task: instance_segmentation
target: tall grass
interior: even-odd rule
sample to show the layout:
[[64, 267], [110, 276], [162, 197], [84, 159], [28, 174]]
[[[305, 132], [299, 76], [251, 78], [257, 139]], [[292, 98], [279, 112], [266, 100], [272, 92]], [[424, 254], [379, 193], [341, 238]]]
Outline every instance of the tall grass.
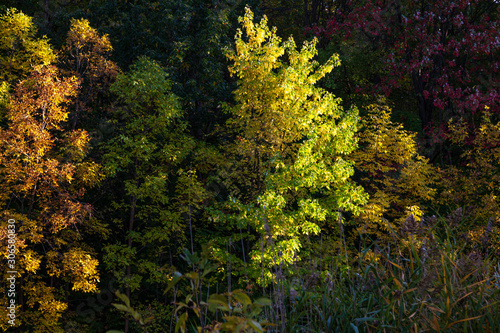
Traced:
[[[191, 312], [190, 316], [185, 312], [183, 326], [187, 331], [216, 332], [222, 331], [241, 332], [261, 332], [267, 322], [267, 332], [316, 332], [454, 332], [495, 333], [500, 332], [500, 264], [494, 254], [487, 255], [478, 248], [471, 247], [457, 228], [451, 227], [449, 221], [444, 219], [435, 219], [430, 223], [417, 225], [413, 219], [407, 219], [408, 224], [401, 226], [399, 233], [393, 231], [394, 243], [381, 245], [370, 239], [365, 239], [365, 245], [357, 256], [350, 255], [344, 246], [334, 261], [327, 263], [321, 251], [319, 265], [309, 265], [308, 274], [301, 278], [286, 276], [280, 269], [279, 288], [268, 287], [263, 293], [268, 295], [270, 300], [259, 299], [252, 301], [240, 291], [228, 292], [223, 295], [208, 295], [209, 289], [200, 299], [209, 299], [206, 303], [191, 300], [201, 289], [185, 293], [193, 304], [177, 303], [178, 307]], [[208, 263], [197, 259], [202, 265], [196, 274], [188, 273], [183, 276], [194, 282], [206, 268], [214, 269]], [[200, 325], [195, 322], [211, 303], [217, 306]], [[217, 316], [218, 311], [227, 313], [223, 319]], [[266, 301], [272, 302], [268, 309]]]
[[350, 271], [333, 270], [337, 273], [324, 272], [322, 287], [310, 288], [295, 287], [296, 296], [289, 293], [287, 327], [286, 332], [500, 332], [500, 276], [497, 259], [490, 257], [485, 258], [476, 250], [466, 249], [458, 235], [454, 235], [442, 220], [431, 228], [423, 229], [416, 233], [395, 235], [399, 245], [394, 249], [375, 247], [375, 256], [369, 247], [356, 258], [349, 258]]

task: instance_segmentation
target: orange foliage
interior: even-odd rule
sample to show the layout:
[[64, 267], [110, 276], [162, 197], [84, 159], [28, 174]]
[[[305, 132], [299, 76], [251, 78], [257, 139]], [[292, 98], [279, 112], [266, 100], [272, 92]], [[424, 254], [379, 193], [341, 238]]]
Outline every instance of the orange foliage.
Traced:
[[[58, 319], [61, 312], [66, 309], [66, 304], [57, 299], [56, 287], [48, 287], [45, 272], [52, 276], [60, 277], [63, 281], [73, 283], [73, 289], [88, 292], [95, 291], [98, 279], [97, 262], [84, 250], [79, 242], [81, 237], [76, 226], [85, 220], [91, 210], [90, 206], [80, 201], [85, 189], [73, 183], [78, 175], [86, 172], [82, 169], [95, 167], [95, 164], [83, 161], [88, 145], [88, 135], [84, 130], [64, 132], [64, 124], [68, 117], [67, 106], [77, 94], [78, 82], [75, 77], [59, 78], [57, 69], [52, 66], [40, 66], [35, 68], [29, 77], [17, 85], [8, 106], [8, 127], [0, 129], [0, 202], [5, 219], [10, 218], [16, 220], [17, 236], [16, 269], [25, 281], [32, 281], [20, 287], [24, 299], [22, 320], [31, 322], [36, 325], [37, 320]], [[7, 242], [6, 223], [2, 223], [0, 230], [1, 255], [6, 256]], [[55, 268], [53, 261], [49, 257], [50, 252], [56, 256], [59, 274], [52, 273]], [[48, 248], [53, 250], [47, 253]]]

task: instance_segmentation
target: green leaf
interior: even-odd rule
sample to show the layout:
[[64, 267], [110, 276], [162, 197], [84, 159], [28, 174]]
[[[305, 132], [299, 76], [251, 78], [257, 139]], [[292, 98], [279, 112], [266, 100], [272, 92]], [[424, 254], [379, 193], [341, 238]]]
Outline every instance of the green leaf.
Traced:
[[140, 322], [142, 325], [142, 317], [140, 313], [134, 310], [134, 311], [131, 312], [132, 316], [136, 322], [137, 321]]
[[251, 327], [258, 332], [263, 332], [263, 329], [259, 322], [252, 320], [248, 320], [247, 322], [250, 327]]
[[222, 295], [218, 294], [213, 294], [209, 296], [208, 303], [210, 304], [227, 305], [228, 303], [228, 302], [227, 298]]
[[256, 299], [253, 303], [260, 306], [270, 306], [272, 303], [270, 299], [263, 297], [259, 297], [261, 298]]
[[120, 304], [112, 303], [112, 305], [116, 308], [121, 311], [128, 312], [130, 311], [130, 308], [122, 304]]
[[235, 290], [237, 291], [233, 291], [232, 296], [239, 302], [243, 305], [246, 306], [252, 303], [251, 299], [250, 299], [246, 293], [241, 290]]
[[181, 330], [181, 332], [185, 333], [186, 326], [186, 322], [188, 317], [188, 313], [186, 312], [179, 317], [175, 327], [174, 331], [177, 332], [180, 330]]
[[124, 294], [121, 293], [117, 290], [115, 293], [116, 296], [121, 300], [130, 308], [130, 301], [128, 297]]

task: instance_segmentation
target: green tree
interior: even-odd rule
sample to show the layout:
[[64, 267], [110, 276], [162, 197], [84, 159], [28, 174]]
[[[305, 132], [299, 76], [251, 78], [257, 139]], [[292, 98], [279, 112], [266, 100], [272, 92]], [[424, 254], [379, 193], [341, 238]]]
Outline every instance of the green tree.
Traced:
[[[104, 247], [104, 261], [108, 270], [113, 272], [117, 280], [126, 290], [127, 298], [134, 290], [158, 290], [160, 284], [166, 282], [166, 273], [162, 268], [168, 258], [170, 244], [183, 240], [183, 218], [174, 195], [177, 186], [176, 179], [179, 172], [182, 180], [184, 174], [180, 168], [181, 164], [194, 146], [194, 142], [185, 133], [186, 125], [180, 118], [182, 114], [178, 98], [171, 91], [171, 84], [164, 69], [156, 62], [142, 56], [131, 68], [129, 72], [118, 75], [116, 82], [112, 85], [111, 90], [118, 98], [118, 104], [115, 108], [112, 122], [115, 127], [114, 137], [106, 143], [104, 159], [104, 163], [110, 177], [108, 190], [116, 195], [111, 203], [111, 212], [114, 226], [121, 230], [114, 237], [116, 241]], [[125, 325], [125, 333], [129, 330], [128, 318]]]
[[99, 0], [90, 3], [88, 18], [100, 31], [107, 33], [115, 49], [113, 56], [121, 68], [127, 68], [138, 56], [145, 55], [159, 62], [167, 71], [173, 83], [172, 88], [174, 93], [180, 97], [186, 119], [195, 138], [205, 141], [214, 139], [215, 125], [224, 123], [226, 116], [221, 107], [221, 103], [231, 99], [231, 91], [234, 87], [227, 71], [227, 64], [223, 49], [232, 44], [237, 22], [237, 14], [243, 9], [244, 3], [236, 0], [214, 2], [210, 0], [189, 0], [177, 1], [163, 0], [151, 1], [147, 0], [129, 1]]

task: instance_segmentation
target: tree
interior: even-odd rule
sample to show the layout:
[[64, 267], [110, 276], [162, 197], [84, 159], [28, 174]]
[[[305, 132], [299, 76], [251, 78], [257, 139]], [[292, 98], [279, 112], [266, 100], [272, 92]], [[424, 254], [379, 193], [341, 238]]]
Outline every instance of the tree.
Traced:
[[500, 203], [498, 199], [500, 184], [500, 178], [498, 173], [500, 157], [500, 121], [486, 105], [483, 111], [483, 116], [477, 124], [477, 131], [472, 131], [470, 123], [463, 118], [452, 121], [448, 124], [452, 144], [467, 147], [461, 156], [461, 163], [455, 166], [450, 166], [440, 171], [439, 198], [438, 202], [449, 211], [453, 211], [464, 224], [455, 226], [464, 234], [469, 247], [486, 255], [494, 253], [498, 257], [500, 253], [499, 225], [500, 221]]
[[238, 77], [238, 88], [234, 91], [236, 104], [228, 109], [233, 117], [227, 122], [237, 139], [230, 151], [235, 157], [237, 169], [235, 174], [244, 180], [244, 196], [231, 198], [227, 209], [233, 209], [233, 218], [242, 226], [250, 225], [268, 242], [262, 251], [257, 243], [252, 252], [255, 277], [261, 277], [260, 262], [270, 267], [285, 266], [298, 259], [302, 236], [320, 233], [320, 224], [327, 228], [331, 222], [337, 224], [343, 211], [360, 213], [360, 205], [367, 201], [364, 191], [349, 179], [354, 172], [352, 163], [345, 157], [356, 148], [357, 142], [354, 136], [357, 128], [358, 117], [356, 108], [345, 111], [339, 105], [340, 101], [323, 89], [316, 87], [316, 83], [339, 63], [338, 56], [334, 55], [322, 66], [312, 59], [317, 55], [316, 40], [305, 42], [301, 50], [297, 50], [293, 37], [282, 43], [275, 30], [269, 30], [265, 16], [259, 23], [253, 23], [253, 14], [249, 8], [240, 20], [243, 29], [237, 31], [235, 49], [229, 50], [228, 57], [231, 61], [230, 72]]
[[33, 22], [32, 18], [13, 8], [7, 10], [5, 14], [0, 15], [0, 55], [0, 80], [5, 81], [12, 85], [25, 78], [27, 74], [31, 72], [32, 66], [41, 64], [47, 65], [55, 61], [56, 57], [46, 37], [40, 38], [36, 38], [37, 30]]
[[[156, 62], [146, 57], [140, 57], [128, 73], [119, 74], [111, 89], [118, 99], [112, 123], [115, 127], [114, 135], [105, 144], [103, 162], [108, 171], [109, 181], [108, 190], [113, 195], [109, 210], [112, 212], [114, 228], [118, 229], [114, 234], [115, 241], [104, 246], [104, 262], [108, 271], [112, 272], [120, 285], [126, 289], [127, 298], [134, 290], [158, 290], [159, 286], [166, 281], [166, 272], [162, 267], [166, 262], [172, 244], [183, 241], [183, 218], [177, 205], [176, 188], [180, 184], [176, 182], [177, 171], [182, 179], [184, 173], [179, 169], [186, 156], [194, 147], [194, 142], [185, 133], [186, 127], [180, 118], [182, 114], [178, 98], [171, 92], [171, 83], [164, 69]], [[197, 198], [196, 181], [193, 180], [193, 199]], [[125, 333], [129, 330], [128, 318], [125, 324]]]
[[[61, 316], [67, 307], [63, 297], [66, 286], [71, 284], [74, 291], [95, 292], [99, 278], [96, 259], [92, 257], [93, 250], [81, 242], [91, 213], [91, 207], [80, 200], [86, 189], [99, 181], [99, 166], [85, 158], [88, 146], [88, 134], [82, 130], [64, 130], [64, 124], [68, 117], [67, 105], [77, 93], [78, 83], [75, 77], [61, 79], [56, 68], [52, 66], [37, 66], [28, 78], [18, 84], [8, 106], [8, 127], [0, 130], [0, 176], [2, 180], [0, 200], [3, 206], [3, 217], [15, 219], [18, 227], [18, 271], [20, 275], [19, 304], [24, 308], [20, 316], [23, 329], [32, 332], [59, 332]], [[6, 224], [2, 222], [2, 229], [6, 229]], [[2, 242], [6, 242], [6, 237], [2, 237]]]
[[47, 65], [53, 62], [56, 58], [47, 38], [36, 38], [37, 30], [34, 24], [32, 18], [19, 11], [14, 8], [10, 8], [4, 13], [0, 14], [0, 115], [0, 122], [4, 123], [6, 111], [6, 102], [12, 89], [10, 88], [24, 78], [31, 72], [32, 66], [42, 64]]
[[418, 154], [415, 138], [416, 135], [405, 130], [401, 124], [395, 124], [390, 120], [391, 112], [390, 108], [381, 103], [368, 106], [368, 116], [364, 119], [362, 128], [359, 134], [360, 146], [351, 156], [359, 175], [360, 183], [370, 196], [369, 200], [363, 208], [363, 212], [356, 219], [359, 233], [370, 237], [385, 244], [392, 243], [394, 232], [400, 233], [402, 224], [411, 213], [415, 221], [419, 222], [430, 202], [435, 196], [436, 191], [434, 185], [436, 171], [426, 158]]
[[234, 0], [215, 2], [208, 0], [197, 0], [173, 1], [165, 0], [153, 1], [141, 0], [133, 2], [100, 0], [91, 2], [88, 18], [101, 31], [107, 33], [115, 49], [113, 56], [121, 68], [128, 68], [140, 55], [145, 55], [159, 62], [166, 70], [173, 83], [172, 90], [179, 97], [193, 136], [202, 141], [213, 140], [215, 127], [224, 123], [227, 116], [221, 108], [222, 102], [230, 101], [233, 84], [229, 77], [223, 48], [232, 44], [237, 22], [237, 13], [245, 6], [242, 2]]
[[[334, 19], [319, 33], [339, 43], [343, 43], [353, 47], [358, 56], [367, 53], [376, 65], [371, 65], [370, 77], [351, 75], [351, 83], [357, 87], [353, 90], [374, 96], [384, 94], [397, 105], [397, 92], [411, 90], [415, 103], [413, 110], [420, 118], [423, 142], [419, 148], [434, 163], [439, 162], [442, 167], [436, 180], [438, 193], [433, 207], [444, 214], [443, 210], [454, 211], [459, 208], [473, 222], [470, 228], [486, 229], [489, 220], [496, 221], [498, 214], [495, 201], [493, 164], [485, 160], [495, 161], [490, 154], [496, 146], [495, 124], [500, 113], [499, 76], [499, 45], [500, 31], [497, 24], [500, 7], [498, 1], [458, 0], [442, 2], [418, 1], [352, 1], [349, 11]], [[485, 140], [485, 132], [491, 139]]]
[[[111, 44], [107, 35], [100, 36], [97, 31], [90, 26], [88, 20], [80, 20], [72, 19], [70, 27], [60, 60], [61, 67], [66, 69], [67, 76], [75, 76], [81, 80], [80, 91], [76, 98], [74, 111], [72, 114], [72, 128], [76, 129], [79, 118], [85, 120], [85, 127], [89, 127], [89, 118], [94, 118], [92, 123], [94, 128], [96, 127], [96, 114], [103, 109], [105, 105], [109, 105], [108, 101], [110, 98], [109, 88], [119, 71], [118, 65], [108, 59], [112, 50]], [[91, 110], [93, 115], [90, 116]]]
[[371, 77], [364, 77], [364, 81], [350, 77], [353, 91], [392, 96], [399, 88], [412, 89], [422, 129], [427, 131], [426, 143], [431, 161], [439, 155], [444, 161], [448, 152], [443, 152], [443, 145], [446, 139], [446, 123], [454, 117], [465, 117], [472, 121], [486, 104], [494, 114], [500, 112], [498, 89], [498, 60], [500, 31], [497, 26], [498, 10], [498, 1], [458, 0], [439, 2], [410, 0], [406, 1], [380, 1], [362, 0], [352, 2], [348, 12], [344, 12], [341, 17], [332, 18], [324, 29], [318, 29], [317, 33], [340, 42], [343, 38], [361, 54], [378, 54], [378, 60], [368, 68], [376, 68], [376, 72], [370, 71]]

